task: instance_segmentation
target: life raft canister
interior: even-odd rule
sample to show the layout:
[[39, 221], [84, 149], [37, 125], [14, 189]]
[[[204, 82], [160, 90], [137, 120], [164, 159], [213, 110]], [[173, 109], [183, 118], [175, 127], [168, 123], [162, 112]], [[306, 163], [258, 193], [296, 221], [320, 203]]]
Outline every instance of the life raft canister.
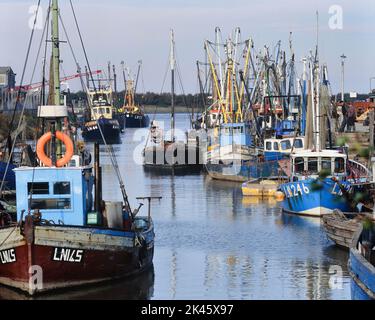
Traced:
[[[55, 131], [55, 135], [57, 139], [64, 143], [66, 150], [64, 156], [56, 161], [56, 167], [61, 167], [65, 165], [69, 162], [72, 157], [74, 153], [74, 148], [73, 143], [69, 136], [60, 131]], [[52, 159], [47, 156], [44, 149], [46, 144], [52, 139], [52, 133], [48, 132], [43, 135], [38, 141], [36, 149], [37, 155], [40, 160], [45, 166], [52, 167]]]

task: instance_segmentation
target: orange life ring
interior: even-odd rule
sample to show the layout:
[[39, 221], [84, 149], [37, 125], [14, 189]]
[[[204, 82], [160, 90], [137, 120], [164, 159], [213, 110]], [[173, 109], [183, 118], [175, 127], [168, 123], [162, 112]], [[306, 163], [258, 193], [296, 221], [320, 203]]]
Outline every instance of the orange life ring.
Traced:
[[[64, 156], [56, 161], [56, 166], [61, 167], [65, 165], [69, 162], [72, 157], [74, 153], [74, 148], [73, 143], [69, 136], [60, 131], [56, 131], [55, 134], [56, 138], [63, 142], [66, 148], [66, 152], [65, 152]], [[43, 135], [38, 141], [36, 149], [37, 155], [41, 162], [46, 166], [51, 167], [52, 165], [52, 159], [47, 156], [44, 149], [46, 144], [52, 139], [52, 133], [48, 132]]]

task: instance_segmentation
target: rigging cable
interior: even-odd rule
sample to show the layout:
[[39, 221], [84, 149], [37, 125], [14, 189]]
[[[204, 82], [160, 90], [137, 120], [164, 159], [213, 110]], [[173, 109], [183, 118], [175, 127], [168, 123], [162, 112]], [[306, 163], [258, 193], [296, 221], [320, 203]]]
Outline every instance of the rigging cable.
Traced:
[[[23, 68], [19, 89], [17, 93], [17, 97], [16, 99], [11, 122], [9, 127], [8, 138], [10, 137], [13, 130], [13, 122], [15, 121], [15, 117], [17, 109], [18, 102], [20, 99], [24, 79], [27, 65], [29, 58], [32, 42], [34, 37], [34, 33], [38, 15], [40, 7], [41, 0], [38, 0], [37, 8], [34, 20], [33, 26], [29, 40], [25, 61]], [[3, 178], [1, 182], [0, 189], [0, 197], [2, 194], [6, 175], [9, 169], [10, 162], [13, 154], [16, 140], [16, 137], [12, 143], [11, 150], [9, 150], [9, 155]], [[27, 100], [28, 94], [26, 94], [25, 100], [23, 105], [16, 132], [17, 132], [23, 121], [23, 116]], [[35, 67], [32, 74], [32, 78], [34, 77]], [[40, 54], [40, 46], [38, 52]], [[32, 83], [32, 79], [31, 79], [30, 83]]]
[[[108, 145], [106, 141], [101, 127], [99, 123], [97, 122], [100, 133], [108, 153], [110, 157], [110, 159], [118, 180], [122, 194], [124, 202], [124, 204], [132, 217], [134, 218], [133, 213], [131, 209], [127, 194], [125, 188], [118, 165], [116, 158], [113, 151], [113, 148]], [[96, 92], [96, 89], [91, 70], [86, 51], [80, 30], [78, 23], [73, 5], [71, 0], [70, 1], [70, 5], [73, 13], [74, 19], [77, 29], [82, 47], [87, 65], [89, 70], [90, 76], [92, 79], [95, 92]], [[91, 106], [89, 102], [89, 106], [91, 109]]]

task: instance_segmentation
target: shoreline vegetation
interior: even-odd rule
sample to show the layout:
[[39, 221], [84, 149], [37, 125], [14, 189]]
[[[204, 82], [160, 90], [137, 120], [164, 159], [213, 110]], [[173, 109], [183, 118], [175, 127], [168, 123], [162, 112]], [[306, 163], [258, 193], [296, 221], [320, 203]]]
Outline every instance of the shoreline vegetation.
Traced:
[[[156, 113], [163, 114], [171, 113], [171, 111], [172, 111], [170, 106], [166, 106], [160, 107], [162, 106], [149, 105], [145, 105], [144, 108], [145, 113], [148, 114], [152, 114]], [[193, 110], [192, 107], [182, 106], [175, 106], [175, 113], [189, 113], [191, 114]], [[194, 108], [194, 114], [200, 113], [203, 111], [199, 108]]]

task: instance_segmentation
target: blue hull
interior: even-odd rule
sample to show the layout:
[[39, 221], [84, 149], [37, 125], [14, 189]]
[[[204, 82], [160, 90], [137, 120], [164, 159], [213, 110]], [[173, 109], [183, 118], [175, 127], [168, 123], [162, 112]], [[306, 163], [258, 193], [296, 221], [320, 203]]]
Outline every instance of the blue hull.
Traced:
[[93, 142], [104, 143], [101, 133], [98, 127], [98, 123], [102, 130], [105, 139], [107, 143], [115, 144], [121, 142], [120, 133], [120, 127], [117, 120], [99, 119], [97, 125], [96, 121], [92, 121], [84, 124], [82, 131], [82, 136], [86, 142]]
[[375, 267], [369, 262], [355, 249], [351, 249], [350, 252], [349, 263], [350, 273], [352, 277], [352, 282], [355, 282], [352, 285], [352, 296], [356, 299], [375, 299]]
[[243, 182], [250, 180], [250, 179], [265, 178], [279, 175], [279, 165], [278, 161], [254, 162], [256, 161], [247, 161], [240, 164], [220, 164], [206, 163], [206, 169], [208, 173], [212, 178], [220, 180], [232, 181]]
[[[287, 183], [280, 185], [280, 190], [284, 193], [285, 197], [282, 203], [282, 206], [285, 211], [299, 214], [315, 216], [320, 216], [331, 212], [335, 209], [339, 209], [344, 212], [352, 211], [351, 210], [349, 203], [342, 194], [338, 184], [328, 178], [321, 181], [318, 181], [314, 179], [309, 179], [301, 181]], [[347, 182], [339, 182], [348, 190], [350, 190], [351, 184]]]
[[144, 128], [149, 126], [150, 120], [148, 116], [147, 115], [139, 114], [131, 114], [127, 113], [125, 114], [121, 114], [117, 116], [118, 121], [120, 125], [121, 129], [128, 128]]
[[[9, 164], [8, 169], [6, 175], [5, 173], [7, 162], [0, 161], [0, 184], [3, 179], [6, 183], [5, 184], [4, 190], [8, 189], [9, 190], [15, 190], [15, 174], [13, 170], [13, 169], [17, 167], [12, 164]], [[5, 178], [4, 180], [4, 176], [5, 174]]]

